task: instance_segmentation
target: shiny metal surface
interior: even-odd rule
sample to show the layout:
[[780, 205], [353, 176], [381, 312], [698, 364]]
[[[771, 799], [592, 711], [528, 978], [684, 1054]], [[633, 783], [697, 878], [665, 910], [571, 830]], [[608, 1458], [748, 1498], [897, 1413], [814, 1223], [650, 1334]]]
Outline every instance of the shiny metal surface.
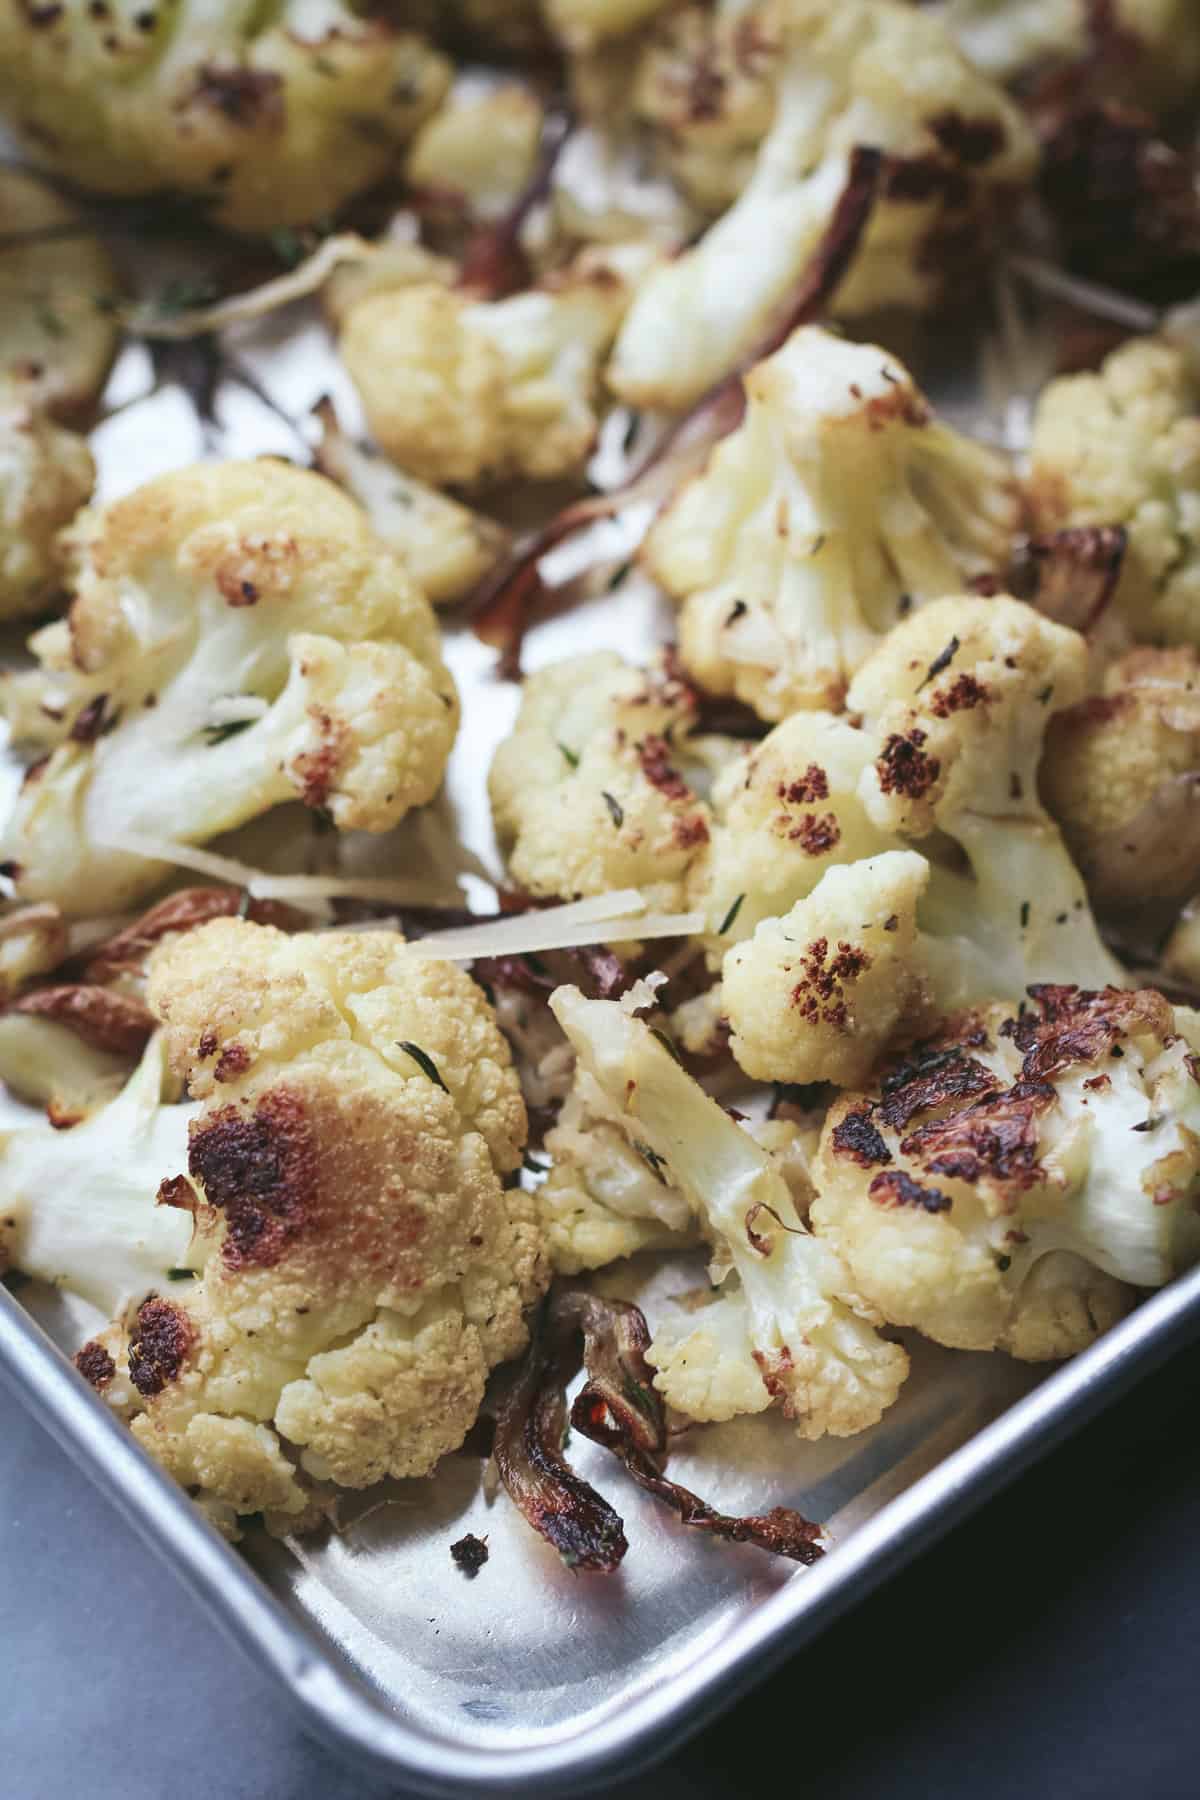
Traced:
[[[430, 1794], [577, 1790], [625, 1773], [712, 1713], [1188, 1337], [1200, 1334], [1200, 1269], [1147, 1302], [1089, 1353], [1048, 1376], [1000, 1357], [949, 1353], [914, 1342], [914, 1370], [900, 1401], [874, 1431], [844, 1442], [806, 1446], [776, 1414], [691, 1432], [672, 1458], [672, 1473], [726, 1510], [758, 1510], [785, 1501], [829, 1523], [834, 1550], [812, 1571], [688, 1536], [639, 1492], [597, 1447], [575, 1441], [570, 1455], [624, 1514], [631, 1548], [619, 1576], [574, 1578], [500, 1497], [489, 1501], [478, 1457], [450, 1457], [432, 1482], [387, 1484], [346, 1507], [339, 1531], [299, 1544], [250, 1533], [240, 1554], [227, 1547], [76, 1375], [28, 1311], [0, 1288], [0, 1379], [36, 1413], [255, 1661], [273, 1672], [322, 1736]], [[216, 388], [215, 424], [202, 429], [182, 384], [157, 381], [144, 347], [126, 350], [109, 389], [110, 415], [94, 437], [104, 499], [201, 454], [303, 453], [310, 405], [332, 388], [347, 426], [357, 427], [356, 404], [311, 310], [297, 309], [226, 337], [231, 363]], [[461, 838], [486, 861], [494, 858], [482, 771], [517, 708], [516, 690], [493, 679], [491, 657], [463, 625], [447, 624], [447, 653], [464, 695], [464, 728], [447, 783]], [[539, 626], [528, 644], [531, 668], [586, 645], [640, 655], [668, 624], [653, 591], [636, 579]], [[605, 1284], [648, 1308], [692, 1279], [675, 1259], [606, 1272]], [[21, 1296], [65, 1345], [87, 1334], [76, 1313], [27, 1289]], [[473, 1582], [454, 1568], [448, 1546], [468, 1529], [488, 1538], [491, 1559]], [[257, 395], [230, 368], [250, 373]]]
[[[1152, 1298], [1087, 1353], [1055, 1372], [928, 1471], [919, 1473], [981, 1409], [979, 1396], [924, 1421], [897, 1467], [902, 1441], [858, 1440], [849, 1462], [810, 1485], [801, 1475], [810, 1452], [796, 1455], [792, 1497], [805, 1497], [825, 1479], [848, 1495], [831, 1524], [839, 1543], [820, 1566], [780, 1578], [773, 1567], [650, 1531], [629, 1495], [618, 1496], [631, 1524], [633, 1585], [576, 1581], [547, 1565], [540, 1545], [508, 1528], [498, 1502], [488, 1518], [493, 1558], [470, 1589], [453, 1567], [446, 1550], [472, 1501], [459, 1459], [435, 1485], [432, 1509], [417, 1527], [402, 1516], [419, 1498], [401, 1493], [332, 1546], [293, 1560], [288, 1547], [252, 1544], [246, 1559], [227, 1546], [106, 1410], [12, 1296], [0, 1289], [0, 1380], [37, 1414], [245, 1651], [279, 1680], [323, 1738], [434, 1795], [580, 1790], [628, 1772], [714, 1713], [964, 1514], [1200, 1330], [1199, 1268]], [[922, 1369], [921, 1389], [941, 1390]]]

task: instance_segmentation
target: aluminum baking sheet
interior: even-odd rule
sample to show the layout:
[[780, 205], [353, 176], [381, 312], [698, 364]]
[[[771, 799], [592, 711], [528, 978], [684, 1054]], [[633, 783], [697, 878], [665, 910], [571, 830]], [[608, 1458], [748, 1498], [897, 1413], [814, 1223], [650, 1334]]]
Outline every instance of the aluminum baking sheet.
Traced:
[[[655, 1752], [735, 1693], [1189, 1334], [1200, 1333], [1200, 1271], [1151, 1300], [1085, 1356], [1051, 1375], [996, 1356], [952, 1353], [915, 1341], [913, 1371], [899, 1402], [874, 1430], [847, 1441], [803, 1445], [777, 1413], [691, 1432], [672, 1458], [672, 1473], [729, 1512], [786, 1503], [828, 1523], [833, 1552], [811, 1571], [687, 1534], [631, 1484], [603, 1451], [576, 1438], [571, 1457], [625, 1515], [630, 1551], [614, 1578], [572, 1576], [501, 1496], [488, 1498], [478, 1456], [451, 1456], [431, 1481], [392, 1483], [352, 1499], [337, 1530], [311, 1540], [278, 1542], [252, 1530], [238, 1553], [223, 1543], [69, 1368], [35, 1321], [70, 1348], [87, 1332], [77, 1308], [30, 1286], [17, 1302], [0, 1289], [0, 1372], [260, 1664], [274, 1671], [321, 1734], [431, 1793], [593, 1786]], [[212, 419], [202, 420], [189, 396], [186, 349], [155, 364], [144, 345], [130, 345], [115, 368], [94, 440], [102, 499], [127, 492], [149, 476], [207, 455], [308, 454], [313, 403], [332, 392], [345, 425], [358, 429], [358, 408], [311, 305], [295, 305], [259, 324], [226, 333]], [[446, 788], [461, 839], [487, 864], [496, 863], [482, 777], [493, 748], [512, 723], [519, 694], [493, 675], [493, 657], [461, 621], [446, 620], [447, 655], [464, 694], [464, 724]], [[588, 599], [537, 626], [527, 645], [531, 669], [580, 648], [612, 647], [636, 658], [665, 635], [670, 622], [652, 589], [634, 575], [615, 592]], [[642, 1259], [598, 1278], [653, 1313], [664, 1297], [696, 1280], [680, 1259]], [[491, 1558], [473, 1583], [453, 1567], [448, 1546], [467, 1530], [488, 1538]], [[281, 854], [302, 864], [311, 844], [302, 822]]]

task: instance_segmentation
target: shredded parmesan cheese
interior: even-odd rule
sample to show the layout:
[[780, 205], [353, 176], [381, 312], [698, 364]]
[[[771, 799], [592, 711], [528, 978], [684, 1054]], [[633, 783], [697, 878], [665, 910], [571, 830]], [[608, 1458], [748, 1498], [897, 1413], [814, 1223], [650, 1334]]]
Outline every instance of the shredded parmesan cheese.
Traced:
[[702, 931], [706, 924], [702, 913], [663, 914], [645, 911], [645, 901], [637, 890], [625, 890], [603, 896], [471, 926], [429, 934], [411, 945], [413, 952], [440, 960], [469, 961], [479, 957], [537, 954], [553, 950], [577, 948], [601, 941], [609, 943], [688, 935]]
[[365, 261], [373, 255], [372, 246], [357, 233], [349, 232], [328, 237], [315, 252], [293, 269], [250, 290], [207, 305], [167, 315], [146, 305], [130, 308], [124, 322], [133, 334], [146, 338], [180, 340], [217, 331], [236, 323], [259, 318], [321, 288], [335, 268], [344, 263]]

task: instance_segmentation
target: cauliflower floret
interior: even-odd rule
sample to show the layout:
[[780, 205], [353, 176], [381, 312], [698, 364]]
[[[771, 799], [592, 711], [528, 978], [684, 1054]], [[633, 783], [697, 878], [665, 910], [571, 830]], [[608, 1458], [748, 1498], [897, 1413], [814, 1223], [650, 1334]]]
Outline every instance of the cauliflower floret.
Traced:
[[[27, 1274], [75, 1293], [114, 1319], [196, 1265], [190, 1249], [192, 1226], [186, 1215], [154, 1203], [163, 1174], [184, 1165], [189, 1126], [199, 1110], [193, 1103], [173, 1104], [178, 1091], [167, 1072], [164, 1041], [159, 1034], [150, 1041], [136, 1070], [117, 1091], [106, 1082], [89, 1117], [64, 1129], [46, 1121], [0, 1133], [0, 1257]], [[59, 1049], [70, 1050], [71, 1035], [64, 1027], [8, 1014], [0, 1022], [0, 1057], [9, 1052], [8, 1026], [24, 1027], [22, 1049], [30, 1053], [32, 1079], [38, 1076], [37, 1028], [57, 1034]], [[69, 1082], [77, 1071], [71, 1062], [63, 1073]], [[93, 1075], [102, 1060], [92, 1055]], [[79, 1060], [86, 1056], [76, 1039]]]
[[895, 847], [895, 834], [877, 826], [868, 815], [858, 790], [876, 752], [873, 738], [844, 717], [821, 712], [800, 712], [781, 722], [757, 745], [730, 760], [713, 782], [710, 798], [713, 819], [710, 855], [694, 868], [688, 900], [705, 911], [710, 927], [706, 945], [714, 968], [732, 945], [750, 937], [763, 920], [776, 918], [813, 891], [827, 869]]
[[714, 1248], [720, 1291], [713, 1304], [679, 1331], [668, 1326], [648, 1349], [648, 1360], [659, 1370], [654, 1383], [672, 1404], [700, 1419], [725, 1419], [778, 1402], [802, 1438], [851, 1434], [875, 1424], [897, 1394], [909, 1367], [905, 1351], [877, 1336], [870, 1321], [875, 1315], [858, 1301], [837, 1255], [799, 1224], [787, 1180], [770, 1156], [688, 1075], [645, 1024], [615, 1002], [587, 1001], [575, 988], [563, 987], [551, 996], [551, 1006], [575, 1048], [581, 1067], [599, 1087], [630, 1143], [685, 1199]]
[[11, 909], [0, 916], [0, 1002], [7, 1002], [28, 982], [55, 969], [68, 956], [69, 936], [66, 924], [58, 908], [45, 902]]
[[118, 345], [119, 282], [108, 254], [86, 228], [78, 211], [50, 186], [22, 169], [0, 168], [0, 212], [6, 241], [0, 248], [0, 382], [16, 379], [31, 402], [61, 420], [76, 421], [90, 412], [104, 385]]
[[574, 1275], [644, 1251], [685, 1247], [695, 1240], [693, 1215], [685, 1196], [665, 1179], [655, 1162], [632, 1144], [602, 1087], [585, 1068], [577, 1068], [573, 1084], [544, 1146], [552, 1161], [550, 1172], [537, 1191], [539, 1219], [552, 1266], [557, 1273]]
[[495, 221], [507, 214], [528, 185], [536, 165], [544, 117], [542, 104], [532, 91], [511, 81], [482, 91], [472, 86], [457, 87], [415, 137], [405, 165], [408, 183], [437, 200], [461, 206], [474, 220]]
[[1030, 463], [1029, 500], [1036, 529], [1045, 533], [1072, 526], [1123, 525], [1127, 534], [1126, 552], [1112, 606], [1129, 638], [1138, 643], [1200, 644], [1200, 471], [1200, 377], [1185, 350], [1153, 338], [1131, 341], [1110, 354], [1098, 372], [1064, 376], [1047, 385], [1035, 411]]
[[[525, 1344], [524, 1312], [546, 1281], [532, 1197], [501, 1182], [520, 1163], [526, 1116], [507, 1047], [479, 990], [462, 970], [415, 956], [388, 932], [286, 935], [241, 921], [220, 919], [162, 948], [151, 959], [149, 1001], [165, 1021], [169, 1055], [199, 1101], [185, 1144], [165, 1165], [161, 1200], [194, 1213], [202, 1274], [185, 1289], [145, 1301], [104, 1348], [130, 1375], [112, 1390], [140, 1440], [181, 1482], [239, 1513], [262, 1509], [300, 1517], [311, 1504], [303, 1477], [360, 1488], [384, 1476], [422, 1476], [460, 1442], [476, 1416], [489, 1369]], [[280, 1437], [299, 1450], [299, 1470], [281, 1453]]]
[[696, 245], [643, 280], [619, 336], [609, 370], [610, 385], [629, 403], [679, 409], [698, 398], [754, 350], [801, 276], [846, 186], [852, 151], [865, 144], [886, 154], [883, 193], [834, 304], [843, 313], [861, 313], [891, 304], [926, 307], [938, 296], [949, 259], [933, 247], [986, 228], [996, 193], [1028, 182], [1036, 158], [1030, 130], [1006, 95], [967, 65], [941, 24], [890, 0], [844, 0], [834, 9], [823, 0], [769, 0], [733, 14], [728, 28], [748, 42], [778, 45], [773, 124], [761, 144], [752, 175], [735, 203]]
[[93, 191], [141, 195], [169, 187], [201, 198], [218, 224], [251, 234], [324, 217], [385, 174], [415, 128], [439, 102], [449, 82], [450, 64], [419, 37], [360, 14], [359, 6], [330, 0], [316, 18], [297, 0], [264, 9], [247, 0], [209, 7], [196, 0], [148, 9], [135, 0], [110, 0], [100, 9], [85, 0], [66, 0], [51, 12], [7, 0], [0, 4], [0, 108], [29, 157]]
[[496, 830], [515, 884], [537, 897], [577, 898], [639, 886], [651, 907], [674, 912], [682, 906], [690, 871], [704, 855], [709, 837], [708, 811], [675, 765], [696, 722], [696, 695], [662, 663], [647, 670], [633, 667], [613, 652], [601, 651], [555, 663], [527, 678], [514, 732], [498, 748], [489, 773], [489, 789]]
[[67, 620], [46, 628], [31, 641], [43, 667], [6, 677], [0, 699], [16, 740], [50, 750], [49, 760], [31, 765], [2, 844], [20, 897], [54, 899], [69, 913], [115, 911], [156, 884], [164, 865], [119, 847], [124, 838], [200, 843], [297, 796], [343, 829], [387, 830], [437, 791], [457, 727], [458, 704], [428, 604], [372, 532], [358, 507], [323, 478], [279, 462], [207, 464], [162, 477], [112, 505], [82, 515], [74, 531], [74, 599]]
[[846, 701], [875, 739], [876, 755], [860, 784], [860, 798], [876, 826], [927, 846], [934, 860], [948, 837], [964, 852], [970, 873], [958, 875], [948, 863], [937, 870], [924, 902], [922, 924], [944, 944], [936, 973], [941, 1004], [947, 1009], [982, 996], [1017, 998], [1028, 983], [1056, 979], [1089, 985], [1124, 984], [1120, 968], [1100, 943], [1084, 886], [1056, 827], [1038, 800], [1037, 779], [1043, 736], [1054, 707], [1074, 704], [1085, 692], [1087, 653], [1081, 637], [1006, 595], [988, 599], [965, 596], [935, 602], [893, 630], [853, 680]]
[[1060, 826], [1094, 900], [1114, 903], [1185, 898], [1200, 884], [1200, 653], [1189, 645], [1167, 650], [1140, 648], [1127, 653], [1107, 669], [1102, 693], [1085, 699], [1051, 720], [1040, 776], [1043, 799]]
[[342, 432], [331, 403], [325, 399], [316, 410], [322, 426], [322, 438], [315, 460], [320, 470], [353, 495], [366, 512], [375, 533], [399, 557], [417, 585], [435, 606], [463, 599], [503, 557], [510, 539], [503, 526], [403, 472], [372, 449], [356, 443]]
[[1018, 488], [1003, 459], [936, 420], [902, 364], [876, 346], [851, 344], [817, 327], [805, 327], [745, 377], [747, 408], [744, 423], [718, 445], [705, 469], [683, 487], [649, 534], [644, 553], [652, 574], [682, 606], [680, 633], [683, 662], [707, 689], [743, 698], [765, 718], [778, 719], [802, 707], [840, 706], [848, 680], [888, 628], [915, 606], [961, 589], [966, 579], [1005, 567], [1020, 517]]
[[85, 439], [54, 422], [35, 406], [29, 385], [0, 381], [0, 619], [16, 618], [45, 608], [62, 585], [62, 572], [57, 537], [90, 496], [96, 471]]
[[911, 1032], [929, 1008], [929, 981], [920, 952], [915, 909], [929, 879], [929, 865], [914, 852], [896, 851], [828, 870], [810, 896], [781, 918], [764, 920], [750, 940], [735, 947], [724, 957], [723, 1008], [732, 1030], [730, 1048], [740, 1067], [757, 1079], [805, 1083], [825, 1080], [843, 1087], [863, 1084], [886, 1047], [903, 1030]]
[[1200, 30], [1192, 0], [1106, 0], [1102, 7], [1085, 0], [936, 0], [929, 10], [952, 32], [970, 62], [999, 82], [1044, 73], [1046, 65], [1078, 64], [1086, 75], [1089, 95], [1111, 95], [1166, 109], [1189, 98], [1200, 75]]
[[579, 470], [593, 445], [597, 429], [596, 399], [601, 361], [628, 303], [629, 283], [652, 253], [630, 246], [586, 255], [538, 288], [490, 303], [428, 285], [377, 293], [350, 308], [339, 343], [340, 352], [359, 393], [373, 436], [396, 463], [435, 485], [476, 485], [513, 476], [545, 481]]
[[817, 1160], [813, 1223], [845, 1258], [857, 1289], [892, 1323], [912, 1326], [952, 1348], [1004, 1348], [1022, 1357], [1062, 1356], [1083, 1348], [1124, 1311], [1132, 1299], [1124, 1285], [1157, 1287], [1200, 1256], [1200, 1092], [1192, 1056], [1170, 1005], [1157, 993], [1047, 986], [1031, 989], [1034, 1007], [1014, 1017], [998, 1004], [948, 1021], [940, 1033], [883, 1070], [867, 1091], [840, 1099], [826, 1119]]

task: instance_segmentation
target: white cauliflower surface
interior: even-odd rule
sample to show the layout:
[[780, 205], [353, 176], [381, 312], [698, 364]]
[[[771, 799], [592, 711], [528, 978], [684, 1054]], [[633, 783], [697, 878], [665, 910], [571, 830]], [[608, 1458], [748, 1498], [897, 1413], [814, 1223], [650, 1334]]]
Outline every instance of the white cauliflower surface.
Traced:
[[57, 538], [90, 496], [96, 470], [85, 439], [55, 422], [39, 407], [36, 382], [0, 379], [0, 619], [18, 618], [47, 608], [60, 591], [64, 576]]
[[866, 1091], [841, 1098], [827, 1116], [815, 1169], [814, 1227], [845, 1256], [857, 1288], [893, 1323], [911, 1325], [946, 1345], [971, 1349], [1004, 1348], [1031, 1361], [1062, 1357], [1083, 1348], [1127, 1309], [1134, 1297], [1125, 1286], [1158, 1287], [1200, 1256], [1196, 1195], [1200, 1190], [1200, 1092], [1193, 1055], [1170, 1005], [1158, 993], [1048, 986], [1031, 990], [1033, 1004], [1017, 1014], [995, 1005], [950, 1019], [931, 1038], [881, 1067]]
[[16, 742], [50, 754], [30, 767], [2, 843], [22, 898], [55, 900], [70, 913], [112, 911], [151, 888], [163, 874], [151, 851], [135, 855], [121, 842], [199, 843], [297, 797], [341, 828], [383, 832], [437, 792], [455, 733], [459, 706], [428, 603], [353, 502], [322, 478], [277, 462], [205, 464], [161, 478], [108, 507], [81, 515], [72, 532], [71, 605], [67, 618], [35, 635], [39, 670], [5, 676], [0, 699]]
[[938, 420], [899, 359], [875, 345], [853, 344], [815, 325], [803, 328], [745, 377], [746, 419], [713, 452], [705, 469], [683, 486], [652, 529], [643, 554], [650, 573], [680, 605], [680, 650], [685, 667], [712, 692], [735, 695], [771, 721], [804, 707], [840, 707], [850, 678], [888, 629], [924, 602], [961, 591], [969, 578], [1004, 570], [1021, 514], [1017, 485], [1003, 459]]
[[148, 999], [164, 1022], [167, 1053], [195, 1097], [158, 1157], [146, 1156], [148, 1218], [187, 1222], [197, 1277], [146, 1297], [79, 1353], [79, 1366], [131, 1423], [139, 1440], [229, 1527], [238, 1513], [262, 1510], [295, 1523], [309, 1513], [313, 1482], [361, 1488], [385, 1475], [426, 1475], [474, 1423], [489, 1367], [522, 1349], [525, 1311], [545, 1282], [532, 1198], [501, 1180], [520, 1163], [526, 1117], [508, 1049], [478, 988], [453, 966], [412, 956], [391, 932], [285, 934], [227, 918], [167, 943], [151, 961]]
[[774, 67], [771, 121], [742, 192], [695, 246], [648, 276], [639, 289], [614, 351], [608, 379], [622, 398], [634, 404], [676, 408], [690, 404], [754, 350], [797, 285], [845, 187], [854, 148], [868, 144], [886, 153], [882, 193], [861, 247], [834, 301], [839, 310], [858, 314], [889, 305], [922, 307], [936, 298], [948, 256], [936, 246], [987, 222], [992, 195], [1030, 180], [1036, 157], [1030, 130], [1003, 92], [969, 66], [940, 22], [892, 0], [847, 0], [832, 9], [823, 0], [768, 0], [760, 6], [730, 8], [726, 30], [756, 45]]
[[652, 1343], [647, 1358], [658, 1371], [654, 1382], [672, 1405], [695, 1419], [724, 1420], [779, 1404], [803, 1438], [850, 1435], [877, 1422], [898, 1393], [908, 1367], [905, 1351], [877, 1336], [872, 1309], [859, 1301], [835, 1253], [800, 1224], [787, 1180], [769, 1155], [696, 1083], [642, 1021], [615, 1001], [587, 1001], [576, 988], [558, 988], [550, 1002], [586, 1073], [601, 1089], [608, 1111], [653, 1173], [683, 1196], [715, 1252], [713, 1302]]

